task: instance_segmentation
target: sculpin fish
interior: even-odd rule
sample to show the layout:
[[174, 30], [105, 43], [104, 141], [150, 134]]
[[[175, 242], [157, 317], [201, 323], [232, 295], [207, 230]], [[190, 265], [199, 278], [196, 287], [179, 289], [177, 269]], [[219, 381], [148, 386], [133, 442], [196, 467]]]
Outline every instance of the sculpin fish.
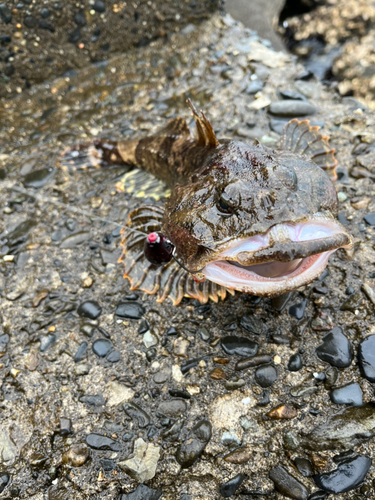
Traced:
[[[177, 117], [155, 134], [145, 138], [115, 142], [97, 140], [91, 148], [91, 162], [98, 164], [126, 163], [151, 173], [167, 185], [172, 190], [164, 206], [145, 205], [131, 212], [122, 239], [123, 252], [120, 260], [125, 266], [125, 277], [130, 281], [132, 290], [139, 289], [155, 295], [160, 303], [168, 297], [177, 305], [184, 296], [195, 298], [204, 303], [211, 299], [215, 301], [236, 290], [259, 296], [271, 297], [299, 288], [317, 278], [325, 269], [330, 255], [339, 248], [352, 248], [352, 237], [337, 220], [338, 206], [336, 191], [332, 182], [336, 177], [334, 151], [328, 144], [328, 139], [306, 121], [292, 120], [284, 127], [278, 149], [271, 149], [256, 141], [252, 144], [231, 140], [218, 140], [210, 123], [204, 113], [199, 114], [189, 100], [188, 102], [196, 122], [196, 137], [193, 137], [185, 120]], [[173, 248], [173, 258], [159, 266], [147, 260], [144, 253], [145, 235], [155, 233], [147, 243], [152, 243], [159, 237]]]

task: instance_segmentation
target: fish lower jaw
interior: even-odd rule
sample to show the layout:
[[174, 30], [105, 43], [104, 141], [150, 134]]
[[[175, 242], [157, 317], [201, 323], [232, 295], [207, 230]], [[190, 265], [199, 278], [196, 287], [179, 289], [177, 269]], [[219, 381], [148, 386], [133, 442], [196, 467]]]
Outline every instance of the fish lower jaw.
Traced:
[[274, 261], [263, 264], [258, 264], [251, 266], [242, 266], [237, 263], [224, 260], [220, 260], [207, 264], [202, 272], [208, 280], [225, 287], [254, 295], [271, 297], [294, 290], [309, 283], [318, 277], [324, 270], [328, 262], [329, 256], [337, 250], [333, 249], [325, 252], [287, 262]]

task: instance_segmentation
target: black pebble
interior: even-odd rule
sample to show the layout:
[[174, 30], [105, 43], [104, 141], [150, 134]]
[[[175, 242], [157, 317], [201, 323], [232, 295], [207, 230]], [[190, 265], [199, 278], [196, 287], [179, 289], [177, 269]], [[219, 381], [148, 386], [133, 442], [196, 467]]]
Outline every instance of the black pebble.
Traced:
[[178, 332], [176, 328], [175, 327], [171, 327], [164, 333], [169, 336], [173, 336], [178, 335]]
[[80, 11], [75, 14], [73, 19], [76, 24], [76, 25], [81, 27], [86, 25], [86, 20], [85, 15], [83, 11]]
[[79, 347], [75, 356], [74, 357], [74, 361], [77, 363], [81, 361], [87, 350], [88, 344], [87, 342], [82, 342]]
[[136, 302], [126, 302], [118, 304], [118, 305], [115, 311], [115, 315], [123, 318], [134, 319], [142, 319], [142, 318], [146, 311], [142, 305]]
[[[0, 35], [0, 42], [2, 45], [6, 45], [10, 43], [11, 41], [11, 37], [8, 35]], [[5, 170], [2, 169], [1, 172], [0, 179], [4, 179], [5, 177]]]
[[263, 83], [261, 80], [255, 80], [250, 82], [245, 90], [245, 93], [251, 95], [255, 94], [263, 89], [264, 84]]
[[50, 15], [50, 11], [46, 8], [42, 8], [40, 12], [41, 17], [44, 19], [48, 18]]
[[191, 399], [191, 396], [187, 391], [183, 390], [178, 390], [170, 389], [169, 392], [169, 394], [173, 397], [187, 399]]
[[353, 382], [340, 387], [334, 388], [331, 391], [330, 396], [333, 403], [338, 404], [351, 404], [354, 406], [361, 406], [363, 403], [363, 394], [362, 390], [360, 386], [357, 382]]
[[240, 473], [225, 483], [221, 484], [219, 487], [220, 494], [225, 498], [228, 498], [235, 494], [237, 490], [242, 483], [246, 477], [246, 475]]
[[120, 361], [121, 357], [121, 355], [120, 351], [116, 350], [113, 350], [107, 355], [106, 360], [112, 363], [116, 363], [116, 362]]
[[96, 12], [100, 13], [104, 13], [105, 11], [105, 3], [100, 0], [96, 0], [93, 6], [93, 8]]
[[226, 354], [231, 355], [237, 355], [245, 357], [249, 357], [254, 356], [257, 354], [259, 346], [258, 344], [245, 337], [229, 336], [222, 338], [221, 343], [222, 348]]
[[98, 331], [106, 338], [110, 339], [110, 334], [105, 330], [101, 327], [97, 327]]
[[49, 335], [43, 336], [41, 337], [40, 342], [40, 352], [46, 352], [56, 341], [56, 335], [52, 333], [47, 334]]
[[288, 370], [291, 371], [299, 371], [302, 367], [302, 359], [300, 355], [301, 354], [296, 353], [292, 355], [291, 355], [289, 359], [288, 366]]
[[345, 294], [349, 296], [353, 294], [355, 291], [355, 290], [352, 286], [348, 286], [345, 291]]
[[296, 457], [294, 461], [294, 463], [298, 470], [304, 477], [308, 477], [312, 476], [314, 472], [312, 464], [308, 459], [301, 457]]
[[266, 388], [270, 387], [277, 379], [277, 371], [275, 367], [273, 365], [269, 364], [270, 365], [264, 365], [259, 367], [255, 372], [255, 379], [256, 381], [261, 387]]
[[30, 187], [39, 189], [43, 187], [55, 174], [55, 170], [51, 168], [45, 168], [37, 170], [31, 172], [24, 177], [23, 182], [24, 187]]
[[87, 395], [79, 397], [79, 401], [86, 404], [90, 406], [95, 406], [97, 407], [104, 406], [105, 402], [105, 401], [102, 395]]
[[297, 320], [301, 320], [303, 317], [307, 303], [307, 299], [305, 299], [298, 303], [293, 305], [289, 307], [289, 315], [297, 319]]
[[149, 326], [147, 321], [146, 320], [142, 320], [138, 328], [138, 332], [139, 334], [143, 334], [149, 331]]
[[116, 468], [116, 464], [113, 460], [107, 459], [102, 459], [101, 458], [100, 463], [104, 471], [111, 471], [115, 469]]
[[47, 30], [53, 33], [55, 32], [55, 29], [50, 22], [43, 19], [42, 18], [39, 22], [39, 28]]
[[375, 212], [374, 212], [367, 214], [363, 217], [365, 221], [368, 225], [374, 226], [375, 224]]
[[12, 20], [12, 16], [11, 12], [8, 7], [4, 4], [0, 4], [0, 17], [3, 21], [5, 24], [9, 24]]
[[86, 436], [86, 442], [91, 448], [99, 450], [121, 451], [122, 447], [119, 443], [110, 437], [94, 433], [92, 433]]
[[321, 490], [317, 490], [319, 491], [316, 491], [310, 495], [309, 494], [308, 500], [324, 500], [327, 498], [328, 494], [328, 493]]
[[127, 300], [130, 301], [135, 301], [139, 299], [137, 298], [139, 298], [137, 294], [133, 292], [129, 294], [124, 297], [126, 301]]
[[240, 325], [241, 327], [245, 329], [248, 333], [252, 333], [258, 335], [260, 335], [263, 331], [263, 324], [261, 320], [257, 318], [250, 314], [246, 314], [241, 318]]
[[341, 368], [350, 366], [353, 359], [353, 350], [350, 342], [343, 333], [341, 327], [335, 327], [330, 333], [323, 338], [323, 342], [316, 350], [317, 355], [320, 359], [329, 363], [333, 366]]
[[367, 337], [363, 340], [359, 346], [358, 351], [358, 360], [359, 366], [362, 376], [366, 378], [369, 382], [374, 383], [375, 381], [375, 334]]
[[151, 420], [149, 415], [141, 408], [136, 404], [134, 403], [128, 402], [130, 403], [125, 403], [123, 404], [123, 408], [126, 414], [134, 420], [138, 422], [139, 427], [143, 428], [148, 426], [150, 424]]
[[275, 297], [271, 300], [271, 304], [274, 309], [279, 312], [283, 311], [292, 295], [292, 292], [288, 292]]
[[117, 500], [158, 500], [162, 495], [162, 488], [155, 490], [150, 488], [143, 484], [139, 484], [136, 489], [129, 493], [120, 495]]
[[102, 338], [95, 341], [92, 346], [93, 351], [97, 356], [101, 357], [105, 357], [110, 351], [113, 347], [113, 345], [111, 341], [107, 339]]
[[306, 99], [306, 97], [300, 93], [292, 91], [286, 90], [281, 90], [280, 93], [281, 97], [286, 100], [290, 99], [301, 100], [305, 101]]
[[68, 37], [68, 42], [73, 43], [75, 43], [79, 41], [81, 37], [81, 35], [80, 28], [78, 27], [71, 32]]
[[67, 218], [65, 222], [65, 225], [69, 231], [73, 232], [76, 228], [77, 226], [77, 219]]
[[66, 436], [72, 433], [72, 424], [70, 419], [68, 418], [61, 417], [59, 420], [60, 426], [60, 432], [59, 430], [60, 435], [65, 436]]
[[37, 20], [34, 16], [30, 15], [29, 15], [24, 18], [24, 25], [29, 28], [35, 28], [37, 25]]
[[308, 491], [304, 485], [290, 474], [283, 466], [279, 465], [271, 469], [269, 476], [275, 485], [275, 489], [287, 497], [296, 499], [301, 500], [307, 500], [308, 495]]
[[338, 465], [337, 469], [326, 473], [314, 475], [313, 478], [317, 486], [328, 493], [338, 494], [350, 491], [356, 488], [365, 478], [372, 464], [372, 459], [363, 455], [358, 455], [344, 460]]
[[97, 319], [100, 315], [102, 311], [101, 307], [97, 301], [89, 300], [88, 301], [82, 302], [78, 307], [77, 312], [80, 317], [83, 317], [93, 319]]
[[212, 428], [211, 423], [207, 420], [201, 420], [192, 428], [185, 441], [183, 441], [177, 450], [176, 454], [176, 458], [178, 462], [183, 468], [187, 468], [191, 466], [196, 462], [203, 452], [212, 435]]
[[350, 222], [343, 213], [339, 213], [337, 217], [340, 223], [344, 225], [346, 225], [350, 224]]
[[10, 480], [10, 476], [7, 472], [3, 471], [0, 471], [0, 493], [2, 493], [9, 482]]

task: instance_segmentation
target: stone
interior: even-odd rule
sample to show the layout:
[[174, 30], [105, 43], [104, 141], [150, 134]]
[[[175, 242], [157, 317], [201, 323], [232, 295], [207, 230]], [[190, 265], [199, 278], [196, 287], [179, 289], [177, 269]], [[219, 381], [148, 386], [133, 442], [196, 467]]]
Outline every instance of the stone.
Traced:
[[97, 433], [91, 433], [86, 436], [86, 443], [92, 448], [98, 450], [102, 450], [121, 451], [122, 447], [120, 443], [113, 439], [107, 436], [102, 435]]
[[240, 371], [248, 368], [270, 363], [272, 361], [272, 357], [268, 355], [256, 355], [256, 356], [240, 360], [236, 363], [235, 368], [236, 371]]
[[102, 358], [106, 356], [111, 350], [113, 346], [112, 342], [110, 340], [103, 338], [101, 338], [94, 341], [92, 347], [93, 352], [99, 357]]
[[107, 355], [106, 360], [112, 363], [114, 363], [120, 361], [121, 357], [121, 355], [120, 351], [113, 349], [115, 350], [109, 351], [111, 352]]
[[256, 335], [260, 335], [263, 331], [264, 327], [263, 326], [263, 322], [259, 319], [250, 314], [246, 314], [241, 318], [240, 325], [241, 327], [249, 333], [255, 334]]
[[66, 436], [72, 433], [72, 424], [70, 419], [68, 418], [60, 417], [59, 421], [60, 431], [59, 430], [60, 435], [65, 436]]
[[246, 446], [245, 447], [239, 448], [238, 448], [224, 457], [224, 461], [235, 464], [242, 464], [246, 463], [251, 459], [253, 452], [250, 447]]
[[298, 320], [300, 320], [303, 318], [305, 310], [307, 303], [307, 299], [305, 299], [298, 303], [293, 305], [289, 307], [289, 315], [293, 317]]
[[70, 447], [66, 452], [64, 452], [61, 459], [63, 464], [68, 464], [74, 467], [80, 467], [85, 464], [88, 460], [90, 456], [90, 450], [86, 445], [82, 444], [75, 444]]
[[86, 352], [88, 347], [88, 343], [86, 342], [82, 342], [79, 347], [73, 359], [75, 363], [81, 362]]
[[156, 384], [162, 384], [166, 382], [170, 377], [172, 372], [171, 368], [167, 367], [159, 371], [154, 374], [153, 379]]
[[300, 500], [307, 500], [308, 496], [308, 491], [306, 487], [299, 481], [295, 478], [282, 466], [278, 465], [272, 469], [269, 474], [270, 479], [274, 482], [275, 488], [277, 491], [291, 499]]
[[240, 439], [234, 431], [225, 431], [222, 435], [221, 440], [222, 444], [229, 447], [233, 447], [238, 446], [242, 443]]
[[18, 453], [17, 447], [13, 442], [11, 438], [7, 428], [3, 427], [0, 431], [0, 456], [3, 463], [12, 463], [16, 457]]
[[249, 83], [245, 90], [245, 93], [251, 95], [255, 94], [263, 89], [264, 84], [263, 83], [261, 80], [254, 80]]
[[159, 500], [162, 495], [162, 488], [158, 488], [157, 490], [150, 488], [143, 484], [139, 484], [136, 489], [129, 493], [120, 495], [117, 500]]
[[333, 388], [330, 393], [330, 397], [333, 403], [338, 404], [352, 404], [355, 406], [361, 406], [363, 403], [363, 394], [362, 390], [360, 386], [357, 382], [353, 382], [340, 387]]
[[79, 398], [79, 401], [83, 403], [87, 404], [91, 406], [104, 406], [105, 402], [104, 397], [101, 395], [84, 395]]
[[356, 456], [345, 459], [340, 462], [336, 470], [321, 474], [317, 474], [312, 477], [318, 487], [329, 493], [338, 494], [348, 492], [358, 487], [365, 478], [372, 464], [372, 459], [363, 455], [356, 455]]
[[88, 300], [84, 302], [83, 302], [78, 306], [77, 311], [78, 315], [81, 317], [88, 318], [93, 320], [98, 318], [100, 315], [102, 311], [102, 309], [100, 305], [97, 301], [92, 300]]
[[0, 493], [2, 493], [10, 481], [11, 477], [10, 474], [5, 471], [0, 471]]
[[259, 346], [258, 344], [245, 337], [228, 336], [221, 339], [221, 344], [222, 348], [226, 354], [231, 355], [237, 355], [247, 357], [256, 356]]
[[294, 463], [297, 468], [297, 469], [301, 475], [305, 477], [309, 477], [313, 475], [313, 471], [314, 472], [312, 463], [307, 459], [302, 457], [297, 457], [294, 459]]
[[272, 102], [269, 108], [269, 112], [274, 115], [286, 117], [297, 117], [301, 116], [312, 115], [316, 113], [317, 109], [310, 103], [306, 101], [296, 100], [284, 100], [286, 101]]
[[158, 411], [164, 415], [176, 418], [176, 417], [180, 416], [186, 411], [187, 407], [187, 403], [182, 399], [172, 399], [174, 400], [165, 401], [160, 403], [158, 407]]
[[9, 24], [12, 20], [12, 14], [6, 4], [0, 4], [0, 17], [5, 24]]
[[74, 248], [77, 246], [90, 240], [91, 236], [90, 232], [85, 231], [81, 231], [68, 236], [64, 238], [61, 242], [59, 246], [62, 249], [69, 249]]
[[328, 494], [327, 492], [321, 490], [317, 490], [308, 497], [308, 500], [324, 500], [327, 498]]
[[303, 441], [303, 447], [314, 451], [327, 450], [348, 450], [361, 443], [369, 440], [375, 436], [375, 404], [368, 403], [362, 406], [348, 408], [344, 411], [330, 417], [325, 423], [318, 425], [307, 435]]
[[133, 454], [132, 458], [126, 460], [118, 463], [118, 466], [138, 482], [144, 482], [152, 479], [155, 475], [157, 466], [160, 456], [160, 447], [151, 443], [147, 443], [141, 438], [135, 439]]
[[130, 401], [133, 397], [135, 393], [132, 389], [123, 385], [116, 381], [111, 381], [107, 387], [109, 400], [108, 398], [107, 405], [110, 406], [116, 406], [122, 403]]
[[219, 485], [219, 491], [222, 497], [227, 498], [228, 498], [234, 495], [246, 477], [246, 475], [241, 473], [239, 473], [234, 477], [224, 483]]
[[323, 338], [323, 342], [316, 350], [317, 355], [322, 361], [326, 361], [333, 366], [340, 368], [348, 367], [352, 363], [353, 357], [353, 350], [350, 342], [343, 333], [341, 327], [335, 327], [330, 333]]
[[306, 101], [305, 96], [300, 93], [288, 90], [281, 90], [280, 92], [280, 96], [285, 100], [299, 100]]
[[115, 311], [116, 316], [123, 318], [134, 319], [142, 319], [142, 318], [146, 311], [142, 305], [136, 302], [122, 302], [124, 303], [119, 303]]
[[302, 367], [302, 359], [299, 353], [294, 353], [296, 354], [291, 355], [289, 359], [287, 367], [289, 371], [296, 372], [294, 371], [299, 371]]
[[200, 457], [211, 438], [212, 432], [212, 428], [210, 422], [207, 420], [201, 420], [193, 427], [185, 440], [179, 446], [176, 453], [176, 459], [182, 468], [187, 468], [193, 465]]
[[370, 213], [366, 214], [363, 218], [368, 225], [374, 226], [375, 224], [375, 212]]
[[268, 417], [272, 419], [291, 419], [296, 417], [297, 416], [297, 412], [295, 408], [289, 405], [285, 404], [281, 404], [270, 410], [267, 414]]
[[134, 402], [123, 403], [123, 408], [126, 414], [134, 420], [135, 419], [138, 423], [139, 427], [143, 428], [148, 426], [150, 424], [151, 420], [148, 414]]
[[148, 349], [158, 344], [158, 337], [150, 330], [148, 330], [143, 336], [143, 344], [145, 345], [146, 349]]
[[358, 348], [358, 362], [359, 366], [362, 376], [366, 378], [369, 382], [374, 383], [375, 381], [375, 335], [371, 335], [362, 340]]
[[275, 367], [273, 365], [269, 364], [270, 365], [264, 365], [259, 367], [255, 372], [255, 379], [258, 384], [263, 388], [267, 388], [273, 385], [273, 384], [277, 379], [277, 371]]

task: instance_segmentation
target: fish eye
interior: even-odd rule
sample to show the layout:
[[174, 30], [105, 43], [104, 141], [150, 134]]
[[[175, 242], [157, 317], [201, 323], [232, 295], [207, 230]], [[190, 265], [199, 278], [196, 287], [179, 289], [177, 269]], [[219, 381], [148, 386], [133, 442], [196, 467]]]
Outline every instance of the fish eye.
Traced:
[[298, 180], [295, 172], [294, 169], [290, 168], [283, 167], [279, 167], [277, 170], [277, 175], [278, 177], [285, 186], [290, 189], [295, 191], [297, 188]]
[[220, 211], [222, 215], [227, 215], [227, 216], [232, 214], [233, 208], [230, 197], [229, 197], [227, 193], [223, 192], [225, 193], [222, 193], [217, 204], [217, 207], [219, 211]]

